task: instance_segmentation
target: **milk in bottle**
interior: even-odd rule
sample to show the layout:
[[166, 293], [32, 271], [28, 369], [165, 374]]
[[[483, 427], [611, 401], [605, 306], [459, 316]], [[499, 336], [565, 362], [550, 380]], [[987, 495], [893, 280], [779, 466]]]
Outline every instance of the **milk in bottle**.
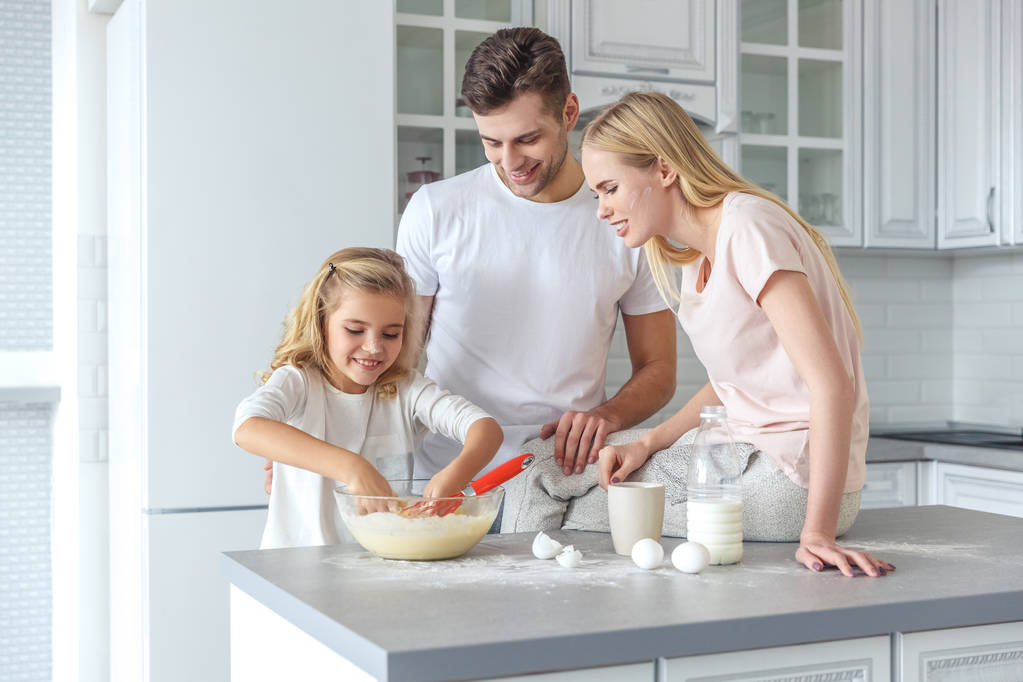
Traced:
[[687, 540], [705, 545], [710, 552], [710, 564], [730, 564], [740, 562], [742, 555], [742, 516], [743, 510], [741, 472], [738, 455], [726, 419], [726, 412], [724, 406], [704, 406], [700, 412], [701, 422], [694, 444], [689, 466], [687, 484], [688, 495], [687, 508]]

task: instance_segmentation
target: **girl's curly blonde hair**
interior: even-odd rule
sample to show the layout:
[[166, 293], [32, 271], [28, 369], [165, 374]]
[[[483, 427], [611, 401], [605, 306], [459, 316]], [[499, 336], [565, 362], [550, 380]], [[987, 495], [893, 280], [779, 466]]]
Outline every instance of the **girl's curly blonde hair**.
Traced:
[[327, 347], [326, 332], [327, 318], [339, 308], [346, 293], [352, 291], [391, 295], [403, 302], [405, 311], [402, 347], [395, 361], [378, 379], [375, 386], [378, 395], [391, 398], [397, 394], [396, 384], [409, 373], [418, 354], [422, 326], [418, 310], [415, 286], [405, 270], [401, 255], [386, 249], [355, 247], [341, 250], [327, 258], [311, 282], [307, 284], [297, 305], [286, 318], [284, 335], [276, 349], [269, 371], [259, 373], [260, 383], [265, 383], [273, 370], [288, 364], [302, 368], [314, 367], [335, 385], [340, 385], [339, 370], [330, 359]]

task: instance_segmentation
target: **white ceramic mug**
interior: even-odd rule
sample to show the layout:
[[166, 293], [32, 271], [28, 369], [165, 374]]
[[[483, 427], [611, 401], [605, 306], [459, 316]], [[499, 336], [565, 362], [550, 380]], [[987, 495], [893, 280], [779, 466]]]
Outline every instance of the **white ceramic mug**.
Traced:
[[663, 484], [652, 482], [624, 482], [608, 485], [608, 502], [609, 522], [615, 553], [629, 556], [636, 541], [648, 537], [660, 541], [663, 526], [665, 499], [665, 492]]

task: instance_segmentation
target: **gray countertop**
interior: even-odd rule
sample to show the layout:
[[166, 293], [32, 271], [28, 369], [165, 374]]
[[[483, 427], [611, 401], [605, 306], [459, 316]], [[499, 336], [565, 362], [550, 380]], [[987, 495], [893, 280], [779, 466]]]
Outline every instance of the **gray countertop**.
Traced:
[[[229, 581], [373, 676], [386, 680], [462, 679], [606, 665], [706, 653], [1018, 620], [1023, 620], [1023, 519], [945, 507], [915, 507], [863, 511], [842, 542], [871, 552], [897, 565], [897, 571], [884, 578], [845, 578], [834, 570], [815, 575], [793, 561], [794, 543], [745, 543], [742, 564], [709, 568], [699, 575], [681, 574], [667, 563], [655, 571], [643, 571], [613, 552], [608, 534], [558, 530], [549, 534], [584, 551], [583, 565], [576, 570], [533, 558], [530, 549], [533, 534], [491, 535], [460, 559], [437, 562], [405, 562], [377, 559], [357, 546], [330, 546], [226, 553], [222, 569]], [[664, 538], [666, 557], [680, 540]]]
[[866, 459], [867, 463], [906, 461], [937, 461], [1018, 471], [1023, 471], [1023, 451], [999, 448], [954, 445], [892, 439], [886, 438], [882, 435], [874, 435], [869, 438]]

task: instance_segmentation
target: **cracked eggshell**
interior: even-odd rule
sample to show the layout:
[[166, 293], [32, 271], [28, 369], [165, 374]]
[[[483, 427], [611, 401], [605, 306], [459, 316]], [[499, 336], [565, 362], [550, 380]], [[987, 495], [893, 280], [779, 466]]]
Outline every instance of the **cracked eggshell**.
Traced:
[[557, 541], [551, 538], [543, 532], [539, 532], [535, 537], [532, 546], [532, 552], [536, 558], [545, 560], [554, 558], [562, 549], [563, 545]]
[[709, 550], [702, 544], [695, 542], [686, 542], [677, 546], [673, 551], [671, 556], [671, 560], [675, 567], [682, 572], [694, 574], [700, 572], [708, 566], [710, 558]]
[[580, 550], [575, 550], [573, 545], [567, 545], [556, 557], [557, 562], [562, 566], [566, 568], [576, 568], [581, 564], [582, 554]]
[[634, 544], [631, 552], [631, 556], [635, 564], [639, 567], [646, 570], [651, 570], [660, 566], [663, 562], [664, 556], [664, 552], [663, 548], [659, 542], [651, 538], [642, 538]]

